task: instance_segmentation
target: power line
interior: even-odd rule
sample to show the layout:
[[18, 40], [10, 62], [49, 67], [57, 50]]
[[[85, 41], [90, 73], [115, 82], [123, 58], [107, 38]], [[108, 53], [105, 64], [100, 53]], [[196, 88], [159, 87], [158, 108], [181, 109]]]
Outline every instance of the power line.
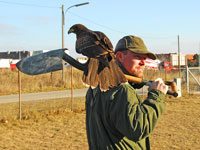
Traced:
[[[87, 18], [83, 17], [80, 16], [76, 14], [69, 11], [69, 13], [82, 19], [90, 22], [94, 24], [102, 27], [114, 32], [118, 32], [118, 33], [126, 35], [130, 34], [131, 33], [127, 33], [117, 30], [114, 29], [106, 26], [104, 25], [102, 25], [91, 20]], [[170, 39], [175, 37], [173, 36], [165, 36], [153, 37], [145, 36], [141, 36], [141, 37], [149, 39]]]
[[92, 23], [107, 29], [112, 31], [124, 34], [126, 34], [126, 33], [116, 30], [115, 30], [112, 28], [99, 24], [87, 18], [83, 17], [80, 16], [74, 13], [70, 12], [69, 13], [80, 18], [84, 20], [86, 20]]
[[41, 6], [43, 5], [30, 4], [20, 3], [10, 2], [4, 1], [0, 1], [0, 3], [3, 3], [15, 5], [19, 5], [33, 7], [41, 7], [45, 8], [43, 7], [48, 8], [60, 8], [62, 7], [57, 7], [53, 6], [55, 7], [51, 6], [43, 6], [45, 5]]
[[[83, 17], [80, 16], [76, 14], [69, 11], [68, 13], [69, 13], [84, 20], [85, 20], [94, 24], [102, 27], [111, 31], [120, 33], [121, 34], [127, 35], [127, 33], [117, 30], [114, 29], [110, 27], [108, 27], [104, 25], [102, 25], [91, 20], [87, 18]], [[51, 8], [59, 8], [59, 9], [62, 7], [48, 6], [40, 5], [32, 4], [18, 3], [12, 2], [2, 1], [0, 0], [0, 3], [3, 3], [15, 5], [19, 5], [32, 7], [36, 7]], [[154, 39], [168, 39], [173, 37], [169, 36], [171, 37], [163, 37], [165, 36], [161, 37], [147, 37], [143, 36], [143, 38]]]
[[174, 36], [162, 36], [156, 37], [144, 36], [140, 36], [147, 39], [156, 39], [154, 40], [160, 39], [164, 40], [165, 39], [171, 39], [176, 37]]

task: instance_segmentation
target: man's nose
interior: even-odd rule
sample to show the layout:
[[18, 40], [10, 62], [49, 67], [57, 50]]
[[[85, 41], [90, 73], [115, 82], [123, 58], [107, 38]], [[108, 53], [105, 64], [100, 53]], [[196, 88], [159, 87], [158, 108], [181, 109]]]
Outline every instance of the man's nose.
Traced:
[[140, 65], [142, 65], [140, 66], [145, 65], [145, 60], [144, 59], [140, 60], [139, 66]]

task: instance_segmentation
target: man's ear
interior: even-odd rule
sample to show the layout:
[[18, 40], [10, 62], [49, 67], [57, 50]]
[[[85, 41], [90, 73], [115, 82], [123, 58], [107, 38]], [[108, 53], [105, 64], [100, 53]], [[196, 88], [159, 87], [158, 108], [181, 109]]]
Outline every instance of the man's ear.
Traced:
[[116, 53], [116, 57], [119, 62], [123, 62], [124, 57], [124, 53], [123, 53], [119, 51]]

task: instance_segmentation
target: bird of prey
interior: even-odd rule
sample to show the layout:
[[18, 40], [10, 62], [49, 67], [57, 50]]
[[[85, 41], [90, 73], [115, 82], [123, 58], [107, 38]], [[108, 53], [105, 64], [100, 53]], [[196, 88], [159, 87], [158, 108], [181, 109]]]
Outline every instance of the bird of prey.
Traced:
[[75, 33], [76, 35], [76, 52], [83, 55], [88, 57], [87, 65], [87, 70], [84, 71], [83, 75], [82, 80], [85, 84], [89, 85], [93, 88], [96, 88], [98, 85], [102, 91], [106, 91], [110, 88], [114, 87], [122, 83], [127, 82], [127, 80], [124, 75], [121, 69], [118, 65], [113, 51], [113, 47], [111, 42], [107, 36], [103, 33], [102, 32], [89, 30], [88, 28], [81, 24], [75, 24], [69, 29], [68, 34], [71, 33]]

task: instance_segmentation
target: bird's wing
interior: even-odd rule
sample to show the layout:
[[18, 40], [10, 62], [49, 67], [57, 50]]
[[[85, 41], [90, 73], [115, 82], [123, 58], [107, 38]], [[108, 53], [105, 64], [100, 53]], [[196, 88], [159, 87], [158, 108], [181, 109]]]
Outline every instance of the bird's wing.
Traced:
[[86, 32], [82, 32], [78, 37], [76, 43], [76, 51], [79, 53], [81, 53], [85, 50], [91, 47], [97, 46], [96, 45], [95, 41], [94, 38], [95, 40], [94, 36], [91, 36], [91, 33]]
[[107, 36], [103, 33], [99, 31], [94, 31], [96, 37], [99, 42], [100, 42], [101, 46], [103, 45], [105, 50], [107, 50], [109, 52], [113, 52], [113, 46], [111, 42]]
[[98, 31], [86, 30], [80, 32], [77, 38], [76, 45], [76, 50], [77, 52], [89, 57], [100, 57], [113, 52], [113, 47], [110, 41], [106, 36], [104, 33]]

